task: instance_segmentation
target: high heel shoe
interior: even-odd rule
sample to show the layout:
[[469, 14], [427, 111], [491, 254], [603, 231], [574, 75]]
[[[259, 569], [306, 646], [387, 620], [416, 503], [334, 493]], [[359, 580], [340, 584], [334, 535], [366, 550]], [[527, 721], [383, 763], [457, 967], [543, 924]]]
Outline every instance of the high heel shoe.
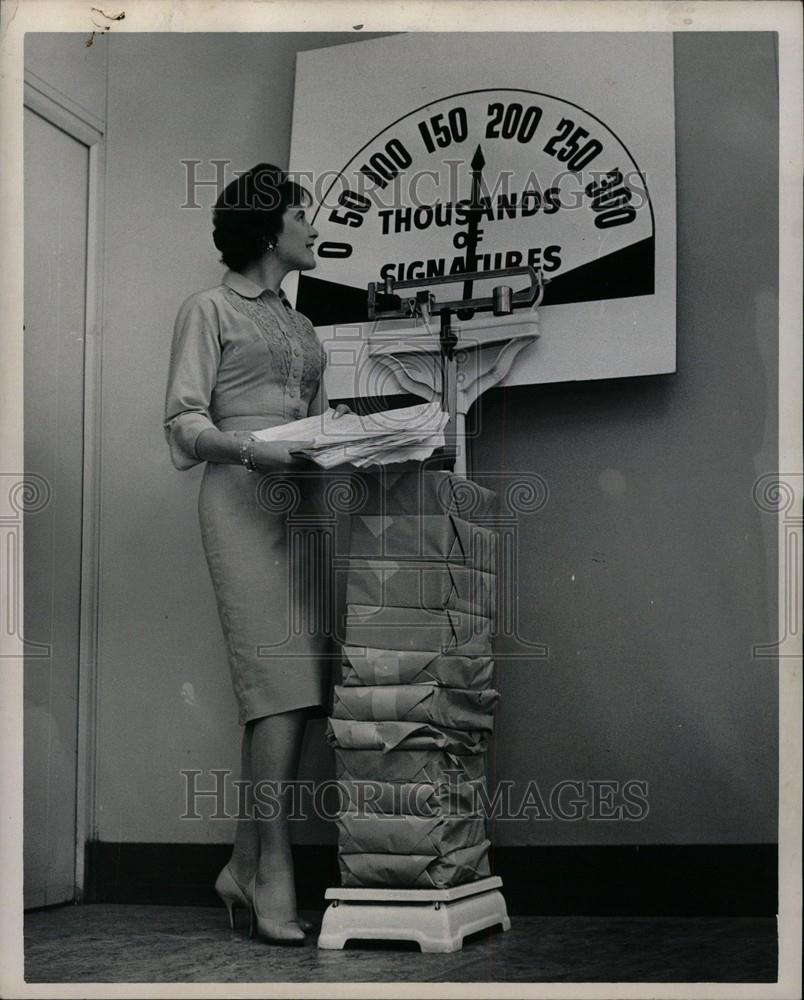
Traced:
[[[238, 906], [245, 909], [251, 913], [252, 905], [251, 882], [245, 888], [240, 885], [234, 877], [228, 863], [226, 864], [219, 874], [215, 884], [215, 890], [226, 907], [229, 919], [230, 928], [234, 930], [235, 922], [234, 911]], [[314, 930], [314, 924], [299, 915], [296, 922], [306, 934]]]
[[234, 910], [239, 906], [251, 911], [251, 901], [246, 892], [235, 879], [227, 863], [217, 877], [214, 888], [220, 898], [226, 907], [229, 919], [230, 929], [234, 930]]
[[285, 921], [281, 923], [260, 915], [257, 908], [256, 885], [256, 874], [249, 885], [249, 893], [251, 897], [250, 922], [249, 932], [251, 937], [258, 936], [272, 943], [290, 946], [299, 946], [305, 943], [305, 934], [298, 922], [294, 920]]

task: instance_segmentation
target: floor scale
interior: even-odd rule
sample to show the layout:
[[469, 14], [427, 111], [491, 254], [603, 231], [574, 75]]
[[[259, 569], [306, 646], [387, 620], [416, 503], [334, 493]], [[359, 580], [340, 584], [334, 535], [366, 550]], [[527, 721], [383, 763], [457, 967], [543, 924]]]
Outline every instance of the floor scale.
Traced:
[[[460, 299], [438, 302], [429, 287], [422, 290], [422, 281], [386, 282], [380, 287], [372, 283], [368, 289], [369, 316], [386, 329], [371, 338], [370, 356], [374, 364], [392, 374], [403, 390], [438, 400], [449, 415], [443, 452], [437, 456], [442, 468], [466, 477], [465, 417], [470, 407], [484, 390], [499, 383], [510, 371], [520, 351], [539, 336], [535, 308], [542, 298], [543, 276], [528, 267], [463, 274], [463, 294]], [[453, 952], [461, 949], [468, 936], [497, 926], [506, 932], [511, 927], [499, 877], [494, 875], [445, 888], [337, 887], [326, 889], [325, 898], [329, 901], [318, 940], [319, 949], [342, 949], [349, 940], [400, 940], [417, 942], [423, 952]], [[472, 288], [479, 281], [494, 282], [489, 297], [472, 297]], [[514, 292], [505, 279], [527, 276], [528, 286]], [[474, 315], [492, 312], [494, 323], [472, 322]], [[433, 278], [425, 283], [429, 286], [455, 282], [455, 278]], [[430, 319], [437, 317], [441, 326], [437, 335], [430, 328]], [[453, 322], [454, 315], [466, 323], [458, 334]], [[512, 316], [516, 308], [528, 309], [522, 318]], [[389, 324], [385, 320], [408, 320], [407, 324]], [[413, 288], [419, 289], [412, 298], [404, 294]]]

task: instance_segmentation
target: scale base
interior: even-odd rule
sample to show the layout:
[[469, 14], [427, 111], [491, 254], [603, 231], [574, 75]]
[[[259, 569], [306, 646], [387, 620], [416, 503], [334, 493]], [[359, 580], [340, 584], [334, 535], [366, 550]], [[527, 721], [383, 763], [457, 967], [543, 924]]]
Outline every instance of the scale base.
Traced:
[[317, 947], [324, 949], [343, 949], [348, 940], [405, 940], [417, 942], [424, 953], [454, 952], [462, 949], [465, 936], [499, 925], [506, 932], [511, 926], [504, 898], [499, 890], [503, 881], [496, 876], [450, 889], [437, 890], [371, 889], [328, 889], [324, 897], [333, 901], [325, 912]]

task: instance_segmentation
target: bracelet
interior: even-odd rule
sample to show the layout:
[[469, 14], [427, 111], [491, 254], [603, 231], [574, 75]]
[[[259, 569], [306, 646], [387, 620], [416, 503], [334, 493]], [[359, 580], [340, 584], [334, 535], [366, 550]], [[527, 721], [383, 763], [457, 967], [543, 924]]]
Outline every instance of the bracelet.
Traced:
[[257, 472], [257, 467], [253, 455], [253, 445], [254, 439], [252, 435], [240, 441], [240, 460], [242, 465], [250, 472]]

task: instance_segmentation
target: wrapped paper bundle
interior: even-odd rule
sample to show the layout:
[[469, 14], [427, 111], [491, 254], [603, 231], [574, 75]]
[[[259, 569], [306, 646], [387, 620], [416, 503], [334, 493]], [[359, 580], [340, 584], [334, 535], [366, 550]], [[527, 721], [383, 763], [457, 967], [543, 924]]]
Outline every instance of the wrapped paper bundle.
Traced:
[[351, 719], [361, 721], [420, 721], [462, 730], [493, 730], [493, 710], [499, 698], [498, 692], [490, 689], [475, 691], [424, 685], [382, 685], [369, 687], [334, 686], [332, 717], [340, 719]]
[[[442, 750], [457, 754], [481, 754], [487, 749], [486, 733], [455, 730], [424, 723], [410, 722], [377, 722], [345, 720], [329, 717], [327, 728], [327, 738], [330, 745], [343, 749], [395, 751], [412, 750]], [[381, 772], [374, 777], [385, 778]]]
[[481, 815], [428, 816], [342, 813], [336, 820], [339, 833], [339, 853], [343, 855], [362, 853], [400, 854], [442, 856], [453, 851], [481, 843], [486, 839], [485, 818]]
[[363, 782], [380, 779], [388, 783], [421, 783], [437, 786], [477, 782], [485, 777], [485, 761], [482, 754], [457, 754], [441, 750], [416, 750], [385, 752], [377, 750], [363, 750], [341, 749], [336, 747], [334, 751], [336, 776], [339, 780]]
[[396, 559], [400, 561], [433, 560], [453, 562], [491, 573], [496, 572], [497, 534], [491, 529], [464, 520], [453, 515], [394, 515], [378, 516], [357, 514], [351, 518], [350, 555], [352, 559]]
[[495, 616], [496, 575], [469, 567], [447, 562], [401, 562], [391, 559], [356, 559], [349, 559], [346, 598], [348, 604], [390, 606], [456, 610], [491, 618]]
[[496, 494], [459, 475], [447, 471], [423, 469], [419, 463], [410, 462], [381, 468], [363, 475], [361, 493], [366, 495], [360, 506], [361, 513], [372, 515], [437, 515], [452, 514], [469, 521], [493, 516]]
[[444, 429], [449, 417], [435, 400], [402, 409], [364, 415], [352, 413], [338, 417], [331, 408], [325, 413], [254, 432], [254, 436], [260, 440], [276, 442], [291, 441], [299, 445], [297, 453], [309, 458], [325, 469], [346, 464], [362, 467], [424, 460], [444, 444]]
[[494, 495], [452, 474], [409, 465], [362, 475], [360, 513], [351, 516], [342, 686], [336, 687], [326, 736], [334, 749], [343, 811], [337, 820], [342, 885], [412, 888], [446, 888], [489, 876], [486, 822], [478, 807], [485, 801], [485, 751], [498, 695], [492, 688], [491, 632], [495, 613], [497, 533], [479, 523], [491, 515]]
[[493, 685], [494, 661], [490, 656], [473, 656], [449, 655], [427, 651], [413, 650], [393, 650], [359, 646], [342, 646], [342, 682], [344, 686], [416, 684], [428, 684], [465, 689], [488, 689]]
[[453, 610], [435, 611], [427, 609], [404, 608], [356, 605], [347, 605], [345, 624], [345, 641], [350, 646], [375, 646], [380, 643], [389, 649], [428, 650], [432, 652], [491, 655], [491, 619]]
[[456, 850], [441, 856], [374, 853], [352, 854], [338, 854], [342, 885], [348, 887], [377, 886], [407, 888], [447, 888], [488, 877], [490, 873], [488, 858], [489, 841], [485, 840], [480, 844]]
[[[484, 800], [482, 796], [486, 791], [485, 779], [481, 777], [475, 780], [443, 781], [438, 783], [367, 780], [338, 780], [338, 786], [344, 811], [365, 814], [376, 813], [388, 815], [439, 816], [459, 814], [476, 814], [482, 806]], [[373, 751], [341, 751], [350, 754], [371, 753]], [[387, 754], [384, 759], [388, 760], [391, 754]]]

